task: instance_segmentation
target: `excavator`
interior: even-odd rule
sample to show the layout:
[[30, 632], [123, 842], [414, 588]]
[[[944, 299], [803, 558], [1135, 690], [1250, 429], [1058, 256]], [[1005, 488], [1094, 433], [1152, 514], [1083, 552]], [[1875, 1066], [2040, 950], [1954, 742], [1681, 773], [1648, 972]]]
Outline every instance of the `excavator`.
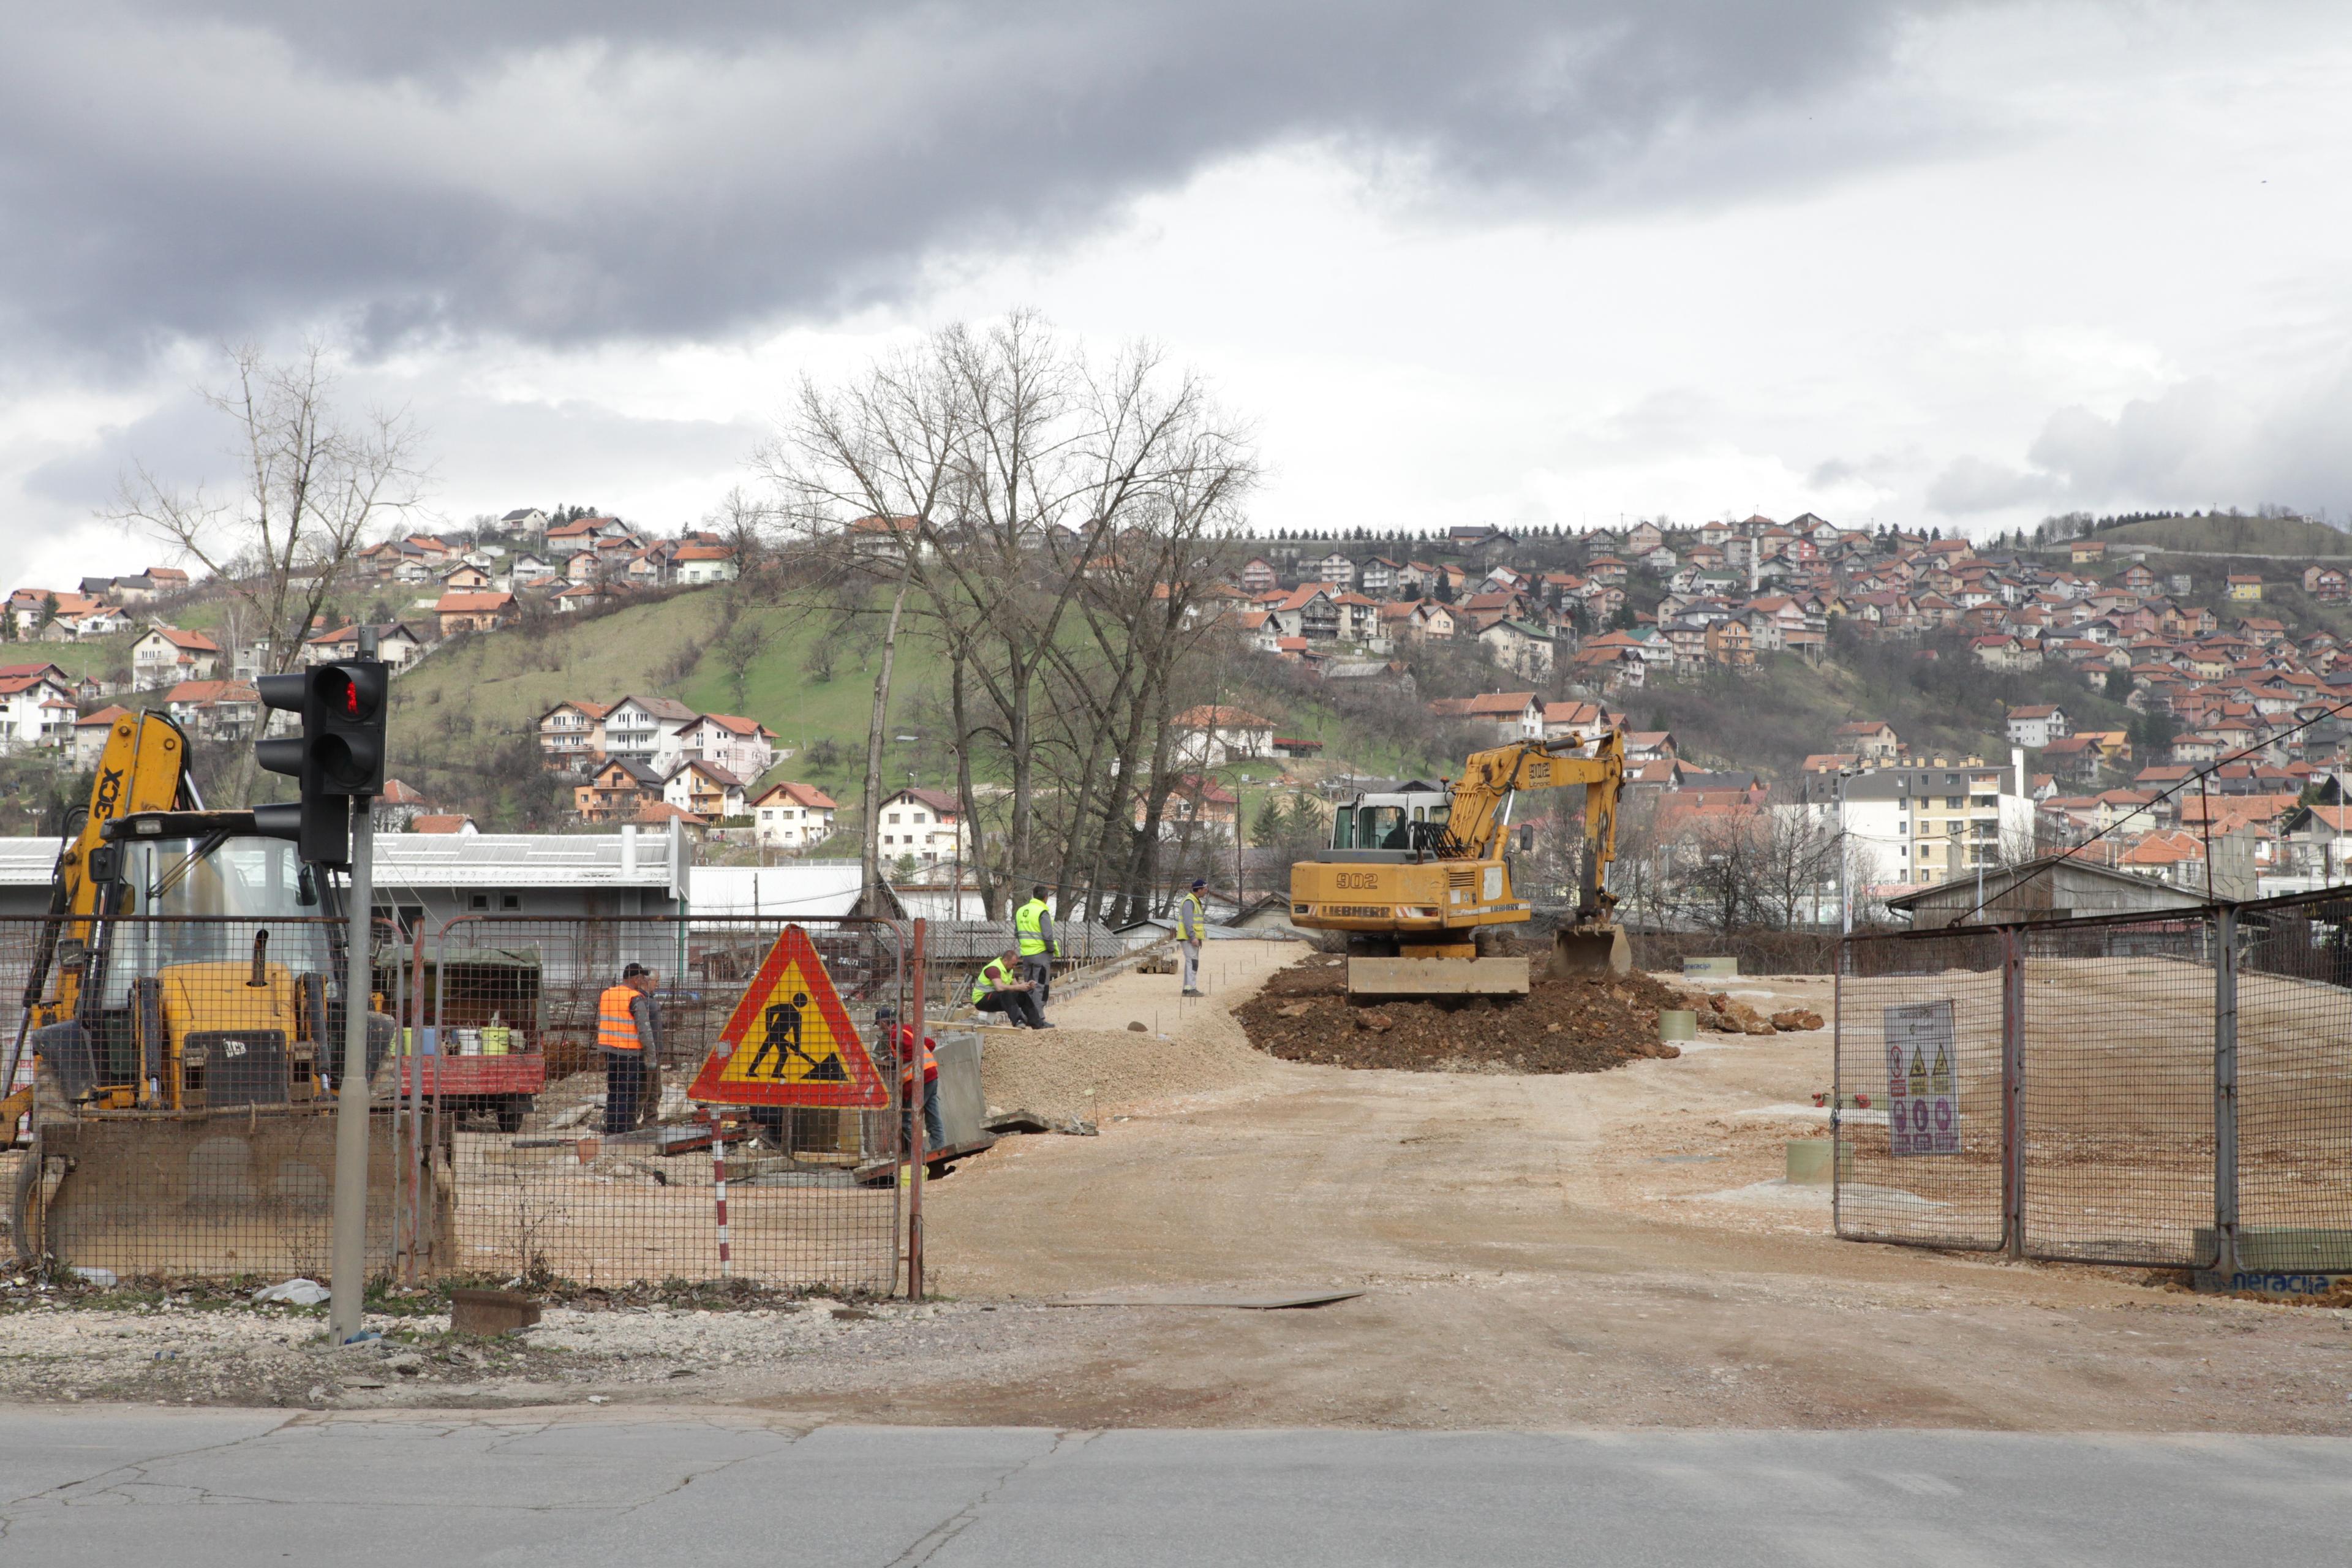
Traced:
[[1615, 854], [1616, 816], [1624, 776], [1623, 739], [1612, 730], [1591, 740], [1526, 741], [1472, 753], [1458, 777], [1431, 788], [1358, 795], [1334, 814], [1330, 846], [1318, 859], [1293, 866], [1291, 921], [1303, 928], [1342, 934], [1349, 956], [1348, 990], [1352, 999], [1525, 994], [1530, 983], [1527, 959], [1498, 954], [1503, 932], [1531, 919], [1532, 906], [1515, 896], [1504, 849], [1514, 804], [1520, 791], [1583, 786], [1585, 851], [1574, 920], [1557, 930], [1546, 973], [1560, 977], [1627, 973], [1632, 956], [1604, 881]]
[[[12, 1142], [29, 1114], [31, 1142], [18, 1163], [9, 1225], [19, 1263], [35, 1268], [50, 1256], [121, 1273], [262, 1271], [324, 1263], [334, 1132], [332, 1085], [343, 1037], [343, 932], [337, 889], [326, 869], [301, 862], [295, 844], [257, 831], [253, 812], [205, 810], [189, 772], [186, 737], [168, 717], [149, 711], [118, 718], [100, 759], [88, 806], [69, 826], [0, 1077], [0, 1147]], [[398, 1157], [389, 1137], [371, 1139], [371, 1218], [386, 1214]], [[369, 1012], [366, 1058], [372, 1074], [391, 1045], [392, 1019]], [[19, 1063], [30, 1052], [31, 1082], [17, 1088]]]

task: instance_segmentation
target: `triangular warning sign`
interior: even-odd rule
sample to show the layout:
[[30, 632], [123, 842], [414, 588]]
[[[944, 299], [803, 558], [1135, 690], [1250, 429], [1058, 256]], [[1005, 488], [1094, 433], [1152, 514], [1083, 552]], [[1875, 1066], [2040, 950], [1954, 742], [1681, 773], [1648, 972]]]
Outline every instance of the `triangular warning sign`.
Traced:
[[804, 929], [792, 924], [782, 932], [721, 1031], [719, 1046], [708, 1058], [688, 1092], [693, 1100], [727, 1104], [884, 1108], [890, 1102], [887, 1086], [855, 1029]]

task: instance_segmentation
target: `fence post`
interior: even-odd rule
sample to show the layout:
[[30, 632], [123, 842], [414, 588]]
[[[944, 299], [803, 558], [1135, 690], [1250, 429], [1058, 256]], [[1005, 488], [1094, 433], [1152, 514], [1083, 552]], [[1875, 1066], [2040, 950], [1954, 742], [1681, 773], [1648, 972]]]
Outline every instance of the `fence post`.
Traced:
[[2002, 932], [2003, 964], [2001, 1071], [2002, 1117], [2001, 1138], [2003, 1222], [2007, 1254], [2013, 1258], [2022, 1258], [2024, 1237], [2024, 1151], [2023, 1144], [2024, 1013], [2023, 956], [2021, 932], [2011, 928]]
[[2238, 1272], [2239, 1173], [2238, 1121], [2238, 1016], [2236, 935], [2239, 911], [2224, 905], [2214, 911], [2214, 1120], [2215, 1156], [2214, 1225], [2216, 1251], [2213, 1268], [2225, 1278]]
[[898, 1066], [898, 1088], [908, 1163], [908, 1300], [918, 1302], [922, 1300], [924, 1150], [925, 1125], [921, 1110], [926, 1086], [921, 1069], [927, 1025], [926, 1014], [927, 920], [918, 918], [912, 921], [910, 959], [912, 982], [909, 1007], [912, 1046], [893, 1052], [893, 1058], [906, 1058]]

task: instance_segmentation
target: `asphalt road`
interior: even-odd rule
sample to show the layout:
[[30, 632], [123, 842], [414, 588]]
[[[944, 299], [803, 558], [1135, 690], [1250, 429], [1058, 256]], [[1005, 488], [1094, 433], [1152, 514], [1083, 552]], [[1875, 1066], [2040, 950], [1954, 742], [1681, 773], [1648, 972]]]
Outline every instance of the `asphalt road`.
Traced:
[[1335, 1431], [1055, 1431], [825, 1426], [803, 1435], [730, 1413], [343, 1416], [113, 1407], [0, 1409], [0, 1562], [74, 1565], [497, 1564], [1028, 1565], [1276, 1564], [1608, 1564], [2003, 1565], [2341, 1562], [2352, 1509], [2352, 1441], [2325, 1438], [2053, 1436], [1934, 1431], [1401, 1434]]

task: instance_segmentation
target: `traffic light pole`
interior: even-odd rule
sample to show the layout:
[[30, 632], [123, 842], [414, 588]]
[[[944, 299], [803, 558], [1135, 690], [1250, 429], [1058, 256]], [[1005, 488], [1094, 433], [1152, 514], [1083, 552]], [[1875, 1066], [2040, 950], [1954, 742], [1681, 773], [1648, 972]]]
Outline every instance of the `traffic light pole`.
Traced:
[[[369, 1081], [365, 1044], [371, 1011], [373, 888], [373, 815], [370, 796], [348, 796], [351, 866], [348, 893], [343, 1052], [336, 1083], [338, 1100], [332, 1213], [330, 1338], [336, 1344], [348, 1342], [362, 1333], [365, 1281], [365, 1238], [369, 1152]], [[374, 657], [373, 628], [362, 630], [362, 657]]]

